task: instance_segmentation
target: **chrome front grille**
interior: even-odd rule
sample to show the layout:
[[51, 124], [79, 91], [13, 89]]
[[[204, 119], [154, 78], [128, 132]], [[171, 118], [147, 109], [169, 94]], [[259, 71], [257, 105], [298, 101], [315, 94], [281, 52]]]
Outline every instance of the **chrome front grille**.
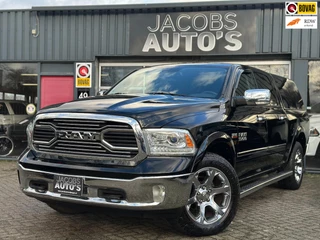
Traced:
[[125, 122], [121, 122], [106, 120], [71, 118], [46, 118], [36, 120], [33, 133], [33, 145], [36, 151], [48, 153], [53, 153], [59, 155], [65, 155], [73, 157], [79, 157], [79, 156], [98, 159], [134, 159], [139, 153], [139, 148], [135, 132], [130, 124]]
[[105, 131], [103, 137], [105, 141], [106, 141], [113, 146], [118, 147], [124, 147], [122, 146], [129, 147], [136, 147], [136, 140], [132, 128], [130, 129], [118, 129], [112, 128]]
[[34, 128], [33, 137], [34, 141], [43, 142], [49, 142], [55, 138], [55, 129], [49, 125], [42, 125], [40, 122], [38, 125], [37, 123], [35, 130]]

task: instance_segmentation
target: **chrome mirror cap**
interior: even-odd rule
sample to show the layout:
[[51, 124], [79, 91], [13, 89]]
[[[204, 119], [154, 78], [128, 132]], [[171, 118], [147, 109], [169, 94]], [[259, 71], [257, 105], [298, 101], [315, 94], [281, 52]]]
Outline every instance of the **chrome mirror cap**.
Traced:
[[251, 102], [251, 103], [262, 104], [269, 104], [270, 102], [271, 93], [269, 89], [249, 89], [251, 90], [246, 90], [245, 93], [244, 97], [248, 103]]

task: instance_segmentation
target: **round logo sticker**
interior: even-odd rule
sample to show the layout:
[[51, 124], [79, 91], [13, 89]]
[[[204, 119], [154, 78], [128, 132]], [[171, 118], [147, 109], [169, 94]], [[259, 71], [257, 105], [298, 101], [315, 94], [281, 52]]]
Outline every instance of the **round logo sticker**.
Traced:
[[33, 104], [31, 103], [27, 105], [26, 108], [26, 112], [28, 115], [32, 115], [35, 114], [36, 110], [36, 106]]
[[296, 14], [297, 12], [297, 6], [295, 2], [289, 2], [288, 4], [287, 2], [286, 8], [287, 14]]
[[77, 72], [77, 77], [80, 78], [89, 78], [90, 76], [90, 65], [88, 64], [77, 64], [76, 70]]
[[79, 74], [84, 77], [85, 76], [87, 76], [89, 72], [89, 69], [85, 66], [81, 66], [79, 69]]

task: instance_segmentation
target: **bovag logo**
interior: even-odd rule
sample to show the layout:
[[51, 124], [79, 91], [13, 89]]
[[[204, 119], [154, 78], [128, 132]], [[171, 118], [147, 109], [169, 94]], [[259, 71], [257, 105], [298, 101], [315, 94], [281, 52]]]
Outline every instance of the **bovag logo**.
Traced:
[[285, 6], [286, 15], [317, 15], [317, 2], [287, 2], [286, 1]]

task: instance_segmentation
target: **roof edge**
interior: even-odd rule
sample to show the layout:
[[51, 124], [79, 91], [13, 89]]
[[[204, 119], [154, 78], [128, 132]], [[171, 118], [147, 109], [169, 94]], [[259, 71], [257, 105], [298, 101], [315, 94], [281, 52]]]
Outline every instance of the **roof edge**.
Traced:
[[284, 4], [284, 1], [278, 0], [255, 0], [257, 1], [249, 0], [239, 0], [223, 1], [215, 1], [193, 2], [189, 2], [157, 3], [135, 4], [100, 5], [89, 5], [57, 6], [33, 6], [30, 10], [41, 11], [52, 11], [75, 10], [118, 10], [139, 9], [151, 9], [164, 8], [199, 7], [213, 6], [232, 5], [248, 5], [271, 4]]

